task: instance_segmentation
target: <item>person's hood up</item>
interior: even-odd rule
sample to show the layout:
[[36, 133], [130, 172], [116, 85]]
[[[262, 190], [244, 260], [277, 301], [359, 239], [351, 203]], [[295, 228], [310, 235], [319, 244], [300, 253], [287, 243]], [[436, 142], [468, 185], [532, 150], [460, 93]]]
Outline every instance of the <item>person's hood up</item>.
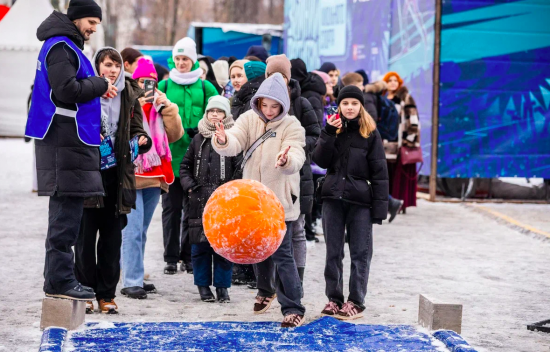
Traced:
[[[287, 85], [281, 73], [275, 73], [265, 80], [261, 85], [257, 92], [251, 100], [251, 107], [260, 117], [265, 122], [274, 122], [282, 119], [287, 115], [291, 104]], [[266, 98], [275, 100], [283, 107], [283, 111], [271, 121], [267, 119], [257, 106], [257, 102], [259, 98]]]
[[56, 11], [52, 11], [54, 12], [44, 20], [37, 29], [37, 37], [39, 41], [45, 41], [50, 38], [57, 36], [65, 36], [72, 40], [82, 51], [84, 48], [84, 38], [76, 26], [66, 15]]
[[317, 74], [313, 73], [308, 73], [307, 77], [300, 83], [302, 93], [309, 91], [313, 91], [323, 96], [327, 93], [326, 85], [322, 77]]
[[296, 79], [302, 85], [304, 80], [307, 78], [308, 74], [305, 62], [302, 59], [299, 58], [290, 60], [292, 66], [291, 67], [291, 77], [292, 79]]
[[216, 78], [213, 69], [212, 65], [210, 62], [209, 58], [205, 56], [202, 57], [198, 59], [199, 63], [199, 66], [201, 61], [205, 63], [208, 68], [208, 71], [206, 75], [206, 80], [210, 81], [212, 83], [216, 83]]
[[250, 56], [255, 56], [257, 57], [265, 63], [269, 55], [267, 51], [263, 46], [259, 45], [260, 46], [253, 46], [249, 47], [249, 48], [245, 56], [245, 57]]
[[295, 79], [291, 79], [288, 85], [290, 88], [290, 97], [291, 101], [293, 101], [301, 96], [301, 92], [302, 92], [300, 83], [296, 80]]
[[386, 90], [387, 90], [387, 83], [382, 80], [369, 84], [368, 83], [365, 87], [365, 93], [368, 93], [379, 94]]
[[[96, 76], [100, 76], [98, 70], [98, 65], [97, 60], [100, 53], [105, 50], [110, 49], [116, 51], [116, 52], [122, 60], [122, 56], [120, 54], [115, 48], [109, 47], [103, 47], [96, 52], [92, 60], [93, 69]], [[125, 76], [124, 65], [121, 65], [121, 71], [114, 85], [118, 90], [118, 95], [120, 95], [122, 91], [125, 87]]]

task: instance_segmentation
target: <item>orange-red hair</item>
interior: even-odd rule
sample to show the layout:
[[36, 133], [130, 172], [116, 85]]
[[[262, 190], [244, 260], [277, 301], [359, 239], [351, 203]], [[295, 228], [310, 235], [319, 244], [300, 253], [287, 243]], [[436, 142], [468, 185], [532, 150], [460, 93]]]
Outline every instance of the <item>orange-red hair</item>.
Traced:
[[403, 87], [404, 82], [397, 72], [391, 71], [384, 75], [383, 80], [387, 83], [388, 83], [391, 77], [396, 77], [398, 81], [399, 85], [397, 89], [401, 88], [402, 85]]

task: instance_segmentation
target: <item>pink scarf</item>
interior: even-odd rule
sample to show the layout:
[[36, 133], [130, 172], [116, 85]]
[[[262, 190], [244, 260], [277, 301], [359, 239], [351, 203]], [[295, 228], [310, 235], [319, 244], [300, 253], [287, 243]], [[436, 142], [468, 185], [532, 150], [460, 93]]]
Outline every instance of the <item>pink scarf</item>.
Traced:
[[157, 113], [155, 107], [151, 107], [149, 119], [145, 118], [143, 120], [143, 126], [146, 132], [152, 139], [152, 147], [147, 153], [139, 155], [134, 163], [138, 174], [142, 174], [151, 171], [153, 167], [161, 165], [161, 159], [164, 159], [169, 162], [172, 160], [172, 157], [166, 132], [164, 126], [162, 116]]

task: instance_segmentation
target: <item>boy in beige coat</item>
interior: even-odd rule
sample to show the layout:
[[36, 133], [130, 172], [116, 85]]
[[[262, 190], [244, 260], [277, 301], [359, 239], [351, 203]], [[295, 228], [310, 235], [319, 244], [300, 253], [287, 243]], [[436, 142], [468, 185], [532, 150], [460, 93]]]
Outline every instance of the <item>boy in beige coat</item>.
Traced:
[[[287, 232], [281, 246], [271, 257], [278, 270], [279, 276], [277, 295], [284, 317], [281, 327], [296, 327], [302, 325], [304, 321], [305, 308], [301, 303], [302, 288], [292, 252], [292, 222], [297, 220], [300, 214], [300, 179], [299, 172], [305, 161], [305, 132], [300, 123], [294, 116], [287, 115], [290, 108], [290, 99], [287, 86], [281, 74], [277, 73], [264, 81], [251, 101], [252, 109], [240, 116], [232, 130], [225, 131], [222, 123], [217, 127], [217, 131], [212, 143], [215, 150], [222, 156], [234, 156], [249, 149], [254, 142], [268, 131], [272, 131], [272, 135], [256, 149], [245, 165], [242, 178], [259, 181], [271, 189], [277, 196], [284, 208], [287, 225]], [[270, 285], [261, 285], [270, 278], [261, 279], [268, 270], [262, 267], [263, 263], [258, 264], [258, 294], [254, 308], [255, 314], [263, 313], [268, 309], [275, 297], [274, 293], [266, 292]]]

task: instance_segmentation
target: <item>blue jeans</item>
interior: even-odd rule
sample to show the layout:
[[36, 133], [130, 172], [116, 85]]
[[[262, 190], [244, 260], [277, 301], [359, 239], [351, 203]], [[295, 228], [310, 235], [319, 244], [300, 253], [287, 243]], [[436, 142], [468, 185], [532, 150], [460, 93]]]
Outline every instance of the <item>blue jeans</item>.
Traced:
[[[217, 254], [212, 248], [208, 242], [197, 244], [193, 244], [191, 249], [194, 280], [194, 285], [202, 287], [207, 287], [211, 286], [213, 281], [214, 288], [227, 288], [231, 287], [231, 283], [233, 263]], [[214, 265], [214, 278], [212, 279], [212, 261]]]
[[147, 238], [147, 231], [160, 198], [161, 188], [147, 188], [136, 191], [136, 209], [132, 209], [131, 213], [127, 215], [128, 223], [122, 233], [122, 242], [121, 257], [122, 282], [123, 288], [134, 287], [143, 287], [144, 271], [144, 258], [145, 246]]

